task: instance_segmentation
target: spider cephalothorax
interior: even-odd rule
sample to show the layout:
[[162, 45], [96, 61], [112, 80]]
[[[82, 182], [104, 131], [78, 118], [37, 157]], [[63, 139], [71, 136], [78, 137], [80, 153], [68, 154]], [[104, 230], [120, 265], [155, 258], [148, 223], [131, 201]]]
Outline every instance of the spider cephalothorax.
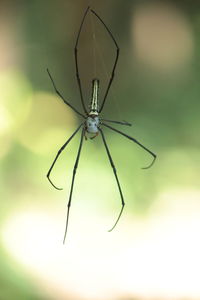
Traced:
[[86, 132], [90, 134], [95, 134], [89, 138], [92, 139], [93, 139], [98, 135], [99, 131], [99, 125], [100, 123], [99, 118], [100, 117], [92, 115], [94, 116], [88, 116], [85, 122], [85, 139], [87, 140]]
[[[114, 173], [120, 196], [122, 206], [119, 214], [116, 221], [110, 231], [114, 229], [120, 218], [125, 204], [123, 195], [115, 166], [102, 129], [99, 124], [110, 129], [129, 139], [141, 147], [153, 156], [153, 161], [149, 166], [144, 168], [145, 169], [151, 167], [155, 160], [156, 156], [152, 151], [147, 148], [134, 138], [115, 128], [114, 128], [107, 124], [107, 122], [124, 125], [131, 126], [131, 124], [127, 122], [116, 121], [99, 118], [99, 114], [100, 114], [103, 108], [114, 77], [119, 55], [119, 48], [117, 43], [113, 35], [107, 26], [102, 19], [98, 16], [96, 12], [88, 7], [85, 12], [77, 35], [76, 42], [74, 50], [75, 60], [76, 76], [80, 94], [80, 97], [84, 113], [83, 113], [78, 110], [66, 100], [58, 90], [48, 69], [47, 71], [54, 87], [55, 91], [64, 102], [66, 104], [73, 109], [73, 111], [83, 118], [84, 120], [78, 127], [75, 131], [71, 136], [60, 149], [57, 154], [47, 174], [47, 177], [50, 182], [55, 188], [60, 190], [61, 188], [56, 187], [50, 178], [51, 172], [58, 158], [62, 152], [68, 144], [80, 129], [82, 126], [82, 131], [77, 155], [74, 167], [73, 172], [67, 211], [67, 217], [64, 238], [63, 243], [65, 240], [68, 226], [69, 214], [71, 203], [73, 191], [75, 176], [78, 165], [82, 147], [84, 135], [87, 140], [86, 133], [91, 134], [95, 134], [89, 138], [93, 139], [100, 133], [112, 168]], [[99, 82], [96, 78], [92, 80], [92, 95], [89, 110], [89, 112], [86, 108], [82, 91], [81, 79], [80, 79], [78, 63], [78, 47], [79, 39], [84, 22], [86, 17], [89, 12], [96, 17], [103, 26], [114, 44], [116, 49], [116, 53], [113, 66], [111, 71], [111, 75], [103, 98], [99, 107], [98, 94]]]
[[88, 118], [87, 116], [86, 123], [86, 129], [88, 133], [94, 133], [94, 134], [98, 133], [99, 129], [98, 130], [99, 122], [99, 117], [97, 116], [93, 117], [89, 116]]

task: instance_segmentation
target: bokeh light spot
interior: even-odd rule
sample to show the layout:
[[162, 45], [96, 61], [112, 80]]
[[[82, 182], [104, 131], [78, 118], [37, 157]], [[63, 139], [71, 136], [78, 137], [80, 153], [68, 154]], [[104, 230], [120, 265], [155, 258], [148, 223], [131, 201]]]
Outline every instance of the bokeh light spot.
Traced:
[[154, 68], [155, 70], [167, 72], [171, 72], [184, 66], [190, 62], [193, 55], [194, 46], [193, 35], [189, 23], [183, 13], [170, 3], [152, 2], [148, 3], [142, 4], [135, 8], [132, 21], [132, 42], [137, 58], [142, 62]]
[[57, 97], [47, 93], [38, 92], [38, 93], [32, 96], [32, 106], [29, 114], [25, 123], [18, 131], [18, 139], [23, 146], [36, 153], [44, 154], [48, 153], [51, 148], [52, 151], [57, 149], [59, 144], [60, 145], [65, 142], [69, 135], [76, 122], [76, 118], [74, 114], [70, 108], [69, 108]]

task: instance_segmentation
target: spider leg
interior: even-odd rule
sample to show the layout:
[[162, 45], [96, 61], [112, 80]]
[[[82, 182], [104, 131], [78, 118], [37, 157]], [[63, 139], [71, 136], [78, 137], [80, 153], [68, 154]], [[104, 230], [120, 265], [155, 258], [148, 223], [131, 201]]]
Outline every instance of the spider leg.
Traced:
[[62, 188], [60, 188], [56, 187], [52, 181], [51, 182], [50, 175], [52, 170], [57, 160], [61, 153], [65, 148], [67, 145], [76, 134], [79, 131], [80, 127], [84, 124], [82, 123], [75, 131], [71, 136], [66, 142], [59, 150], [49, 170], [46, 176], [47, 176], [47, 178], [54, 188], [59, 189], [57, 190], [62, 190]]
[[73, 190], [75, 177], [76, 173], [76, 171], [78, 167], [79, 160], [82, 147], [84, 134], [85, 128], [83, 127], [81, 135], [81, 137], [78, 151], [75, 163], [73, 170], [72, 181], [71, 183], [70, 194], [67, 207], [67, 215], [65, 231], [64, 235], [63, 244], [65, 243], [66, 236], [68, 227], [69, 215], [70, 208], [71, 204]]
[[104, 96], [101, 106], [99, 110], [99, 114], [101, 112], [104, 106], [107, 96], [113, 80], [114, 79], [115, 71], [119, 56], [119, 52], [120, 50], [116, 41], [113, 35], [107, 26], [97, 13], [93, 10], [91, 8], [91, 11], [99, 20], [103, 25], [107, 31], [109, 35], [113, 41], [116, 47], [116, 55], [114, 63], [112, 70], [110, 79]]
[[76, 42], [74, 50], [75, 62], [76, 72], [76, 76], [79, 89], [80, 93], [81, 101], [84, 111], [86, 114], [87, 116], [88, 114], [88, 113], [84, 102], [81, 83], [79, 72], [78, 63], [78, 46], [80, 34], [81, 33], [85, 18], [87, 14], [90, 9], [90, 7], [88, 6], [83, 16], [83, 18], [77, 35]]
[[132, 124], [127, 122], [128, 121], [124, 121], [124, 119], [121, 123], [121, 121], [109, 120], [105, 119], [101, 119], [101, 121], [113, 123], [124, 125], [128, 126], [132, 126]]
[[119, 181], [117, 174], [117, 172], [113, 161], [109, 150], [107, 145], [103, 131], [99, 128], [100, 133], [101, 133], [104, 145], [105, 146], [108, 157], [115, 176], [119, 191], [121, 199], [122, 206], [118, 217], [112, 228], [109, 231], [109, 232], [113, 230], [117, 224], [122, 214], [124, 207], [125, 204], [123, 195]]
[[55, 90], [55, 91], [58, 95], [64, 102], [66, 104], [71, 108], [78, 114], [84, 118], [86, 117], [75, 108], [66, 100], [65, 99], [62, 95], [58, 90], [52, 77], [50, 73], [49, 69], [47, 69], [47, 72], [49, 76]]
[[134, 138], [120, 131], [119, 130], [112, 127], [111, 126], [104, 123], [101, 124], [103, 125], [120, 134], [131, 140], [137, 144], [153, 156], [153, 160], [149, 166], [141, 168], [143, 169], [147, 169], [151, 167], [154, 163], [156, 159], [156, 154], [155, 154], [150, 150], [147, 148]]
[[95, 136], [90, 137], [91, 140], [97, 137], [98, 136], [98, 132], [93, 135]]

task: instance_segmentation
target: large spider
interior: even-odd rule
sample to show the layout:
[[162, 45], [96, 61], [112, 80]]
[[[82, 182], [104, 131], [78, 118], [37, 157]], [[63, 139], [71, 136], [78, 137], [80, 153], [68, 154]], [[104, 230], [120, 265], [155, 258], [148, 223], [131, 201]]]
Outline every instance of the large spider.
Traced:
[[[90, 139], [94, 138], [100, 133], [116, 180], [120, 195], [122, 207], [116, 221], [113, 226], [109, 231], [112, 231], [118, 222], [121, 216], [125, 204], [123, 195], [122, 191], [115, 166], [112, 158], [101, 126], [104, 126], [120, 134], [134, 142], [148, 152], [153, 156], [153, 160], [150, 165], [142, 169], [150, 168], [153, 164], [156, 158], [156, 154], [151, 151], [134, 138], [107, 124], [108, 123], [114, 123], [124, 125], [131, 126], [131, 124], [127, 122], [116, 121], [112, 120], [108, 120], [100, 118], [99, 116], [102, 111], [110, 89], [111, 85], [113, 81], [118, 60], [119, 56], [119, 48], [117, 43], [113, 35], [107, 26], [97, 13], [88, 6], [83, 16], [76, 40], [74, 51], [75, 58], [76, 76], [80, 93], [81, 102], [84, 112], [84, 114], [80, 112], [68, 102], [58, 90], [50, 73], [48, 69], [47, 70], [49, 76], [51, 80], [54, 87], [55, 91], [64, 102], [66, 104], [79, 115], [84, 119], [83, 124], [82, 122], [71, 136], [59, 150], [47, 174], [47, 178], [54, 188], [61, 190], [63, 189], [56, 187], [50, 178], [51, 172], [58, 158], [61, 153], [76, 134], [82, 127], [80, 142], [76, 159], [73, 171], [72, 179], [69, 198], [67, 207], [67, 215], [66, 224], [63, 242], [64, 244], [66, 236], [68, 227], [69, 215], [73, 191], [75, 177], [78, 166], [80, 156], [84, 137], [87, 141], [86, 133], [93, 134], [93, 135]], [[78, 59], [78, 47], [79, 39], [81, 32], [86, 16], [90, 12], [97, 17], [97, 18], [104, 27], [112, 40], [116, 48], [116, 55], [110, 78], [107, 86], [106, 91], [100, 106], [98, 100], [99, 80], [96, 78], [92, 80], [92, 96], [90, 104], [90, 111], [87, 110], [85, 104], [83, 97], [81, 82], [79, 74]]]

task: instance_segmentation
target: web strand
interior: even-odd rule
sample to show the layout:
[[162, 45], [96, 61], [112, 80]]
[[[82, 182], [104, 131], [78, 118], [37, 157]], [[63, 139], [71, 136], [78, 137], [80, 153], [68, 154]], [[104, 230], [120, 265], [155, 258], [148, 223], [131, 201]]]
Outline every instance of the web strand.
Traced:
[[[105, 60], [103, 56], [103, 52], [100, 46], [96, 37], [95, 24], [92, 15], [90, 11], [90, 16], [92, 31], [93, 49], [93, 58], [94, 74], [94, 78], [98, 77], [97, 76], [97, 54], [98, 56], [101, 64], [107, 81], [108, 82], [110, 77], [107, 66], [106, 65]], [[116, 107], [117, 114], [117, 118], [122, 119], [120, 106], [113, 91], [113, 90], [112, 86], [109, 92], [111, 94], [111, 98], [113, 99], [115, 107]]]

